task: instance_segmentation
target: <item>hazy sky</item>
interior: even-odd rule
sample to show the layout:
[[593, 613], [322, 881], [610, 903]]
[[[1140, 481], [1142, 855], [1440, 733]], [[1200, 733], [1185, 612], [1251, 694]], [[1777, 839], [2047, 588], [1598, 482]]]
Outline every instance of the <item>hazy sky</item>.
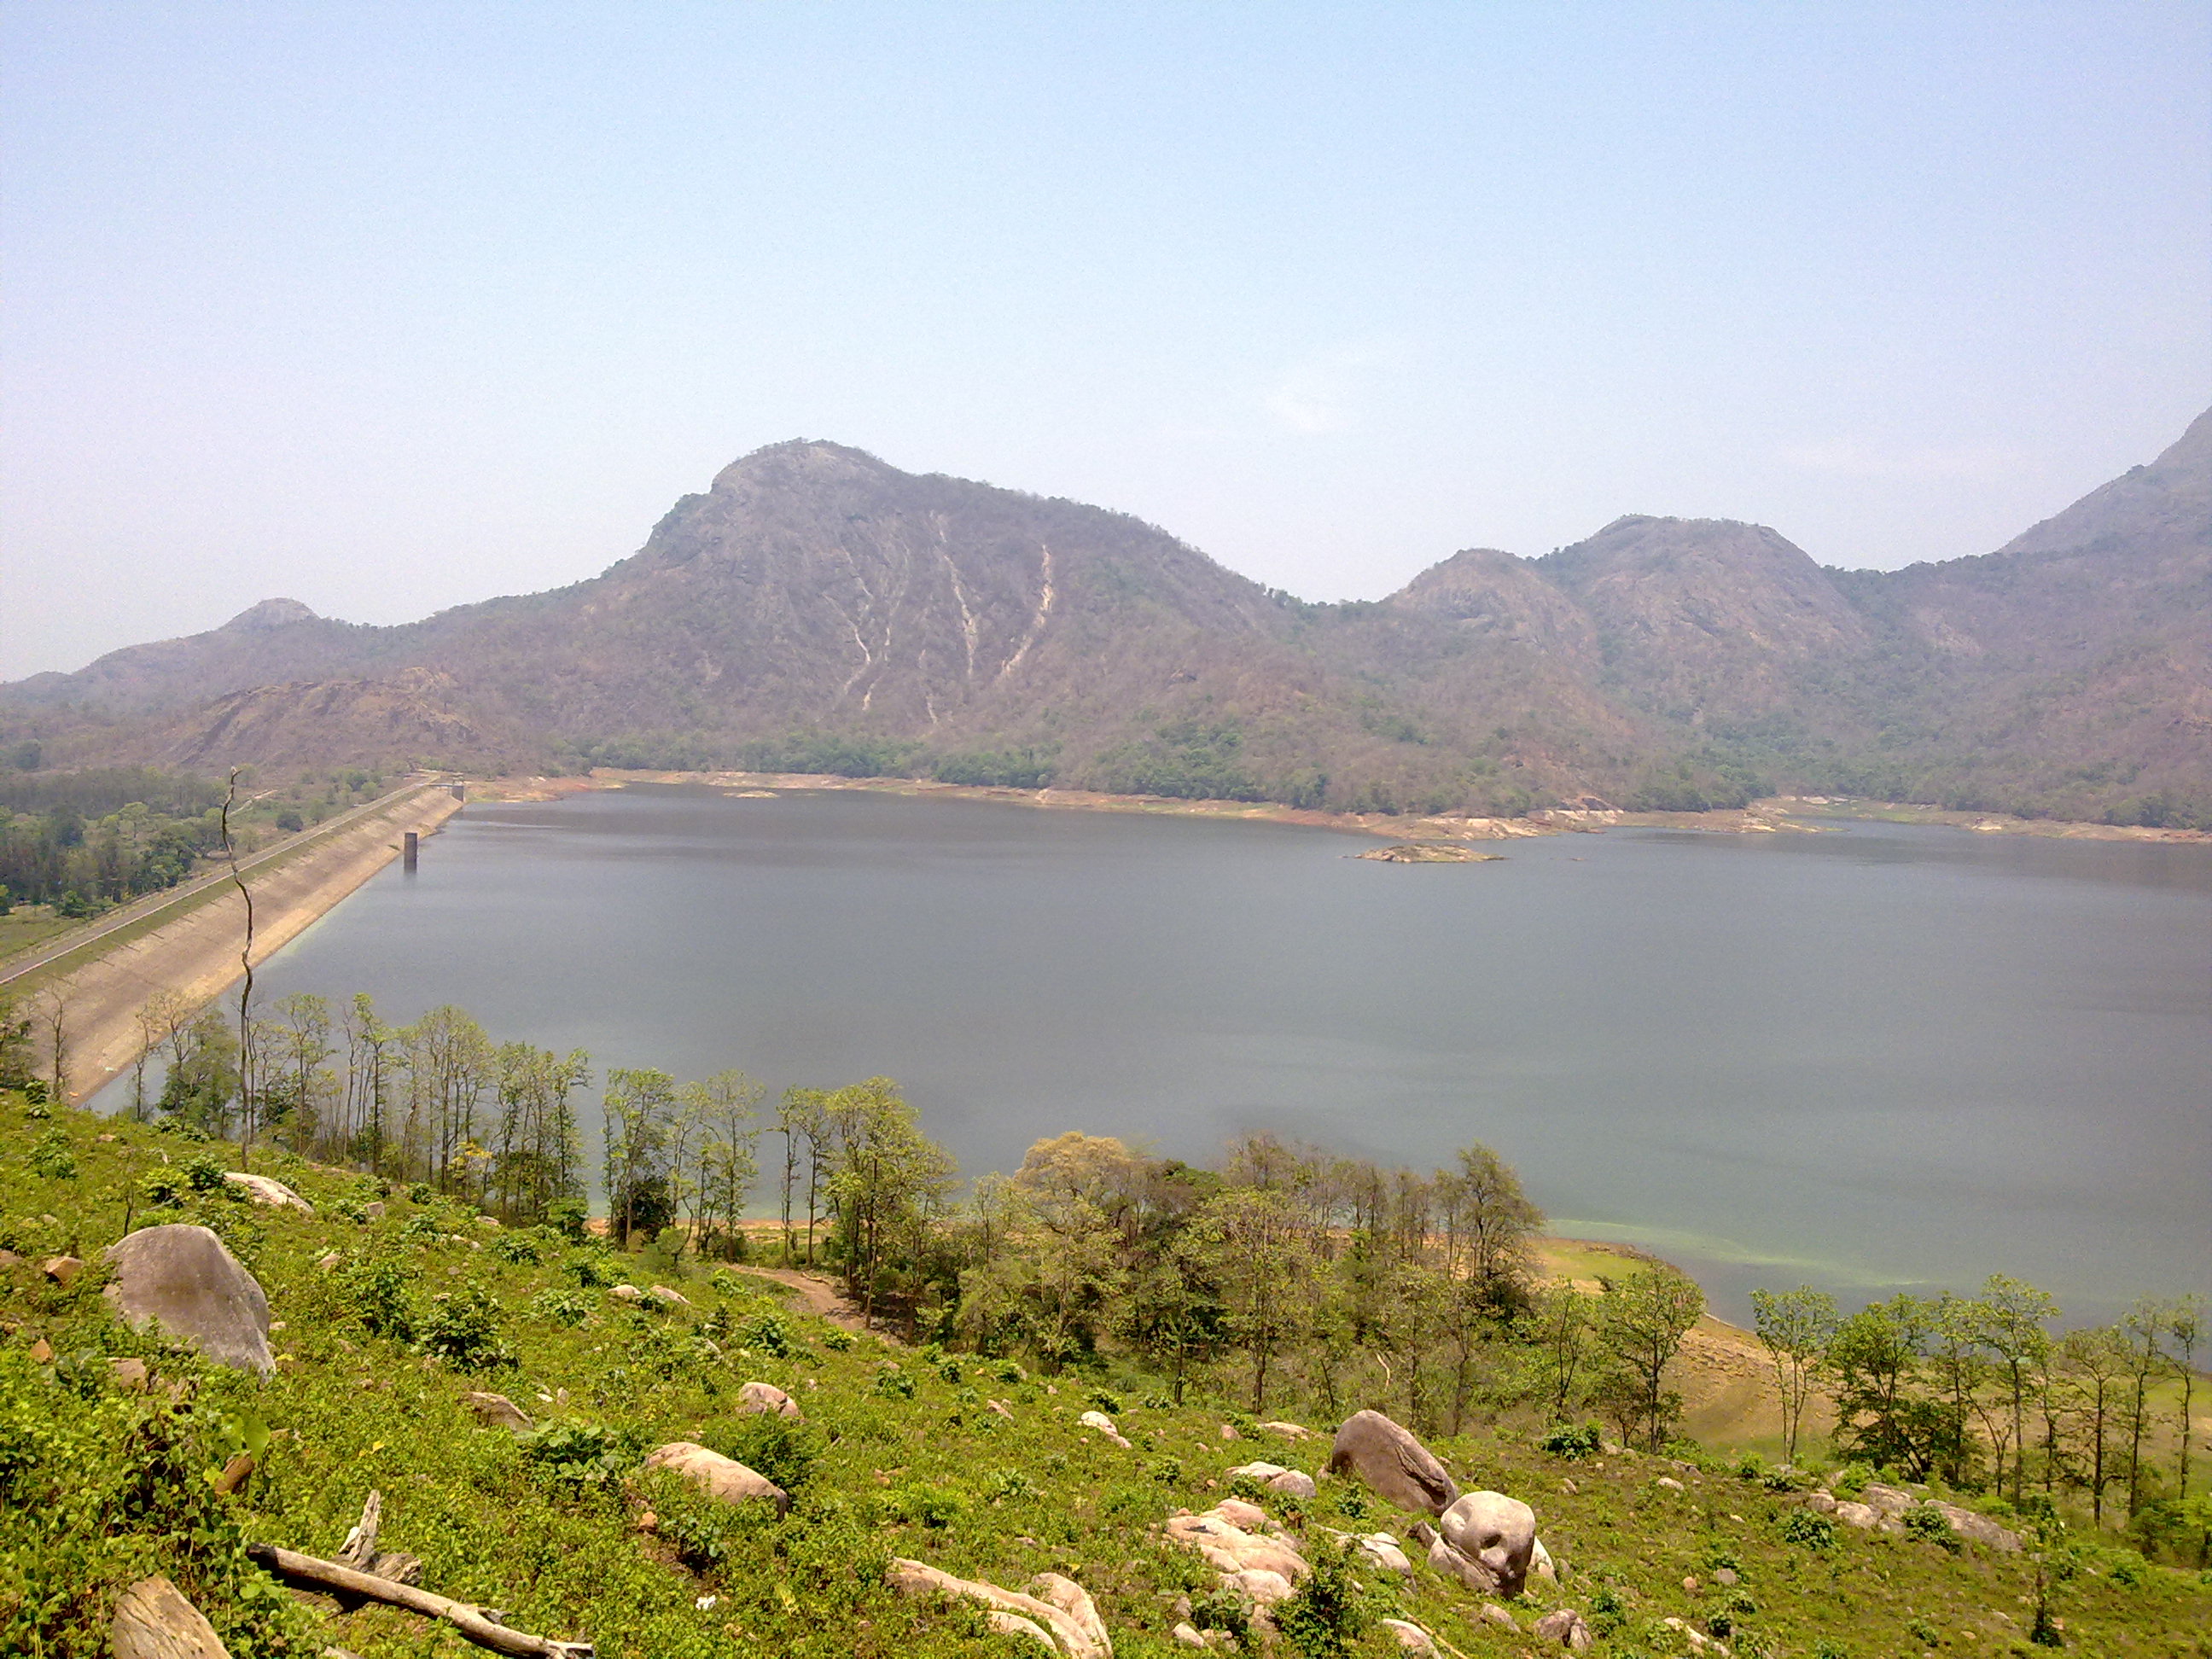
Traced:
[[2212, 4], [1863, 3], [1045, 4], [128, 4], [11, 0], [0, 11], [0, 677], [78, 665], [116, 645], [198, 630], [274, 593], [355, 621], [403, 621], [460, 601], [573, 581], [634, 550], [664, 510], [740, 453], [793, 435], [836, 438], [892, 461], [1132, 510], [1254, 577], [1312, 598], [1375, 597], [1468, 544], [1541, 554], [1628, 511], [1747, 518], [1774, 526], [1826, 563], [1883, 566], [1987, 550], [2174, 439], [2212, 392]]

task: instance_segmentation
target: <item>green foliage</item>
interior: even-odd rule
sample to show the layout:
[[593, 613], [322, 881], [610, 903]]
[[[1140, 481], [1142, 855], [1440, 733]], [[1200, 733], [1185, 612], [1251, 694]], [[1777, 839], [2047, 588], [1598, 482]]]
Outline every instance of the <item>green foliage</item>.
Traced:
[[782, 1315], [771, 1309], [755, 1313], [736, 1325], [732, 1334], [740, 1346], [773, 1358], [789, 1358], [799, 1346], [791, 1326]]
[[482, 1285], [471, 1284], [459, 1290], [433, 1295], [421, 1308], [414, 1321], [416, 1344], [425, 1353], [434, 1355], [467, 1372], [512, 1366], [516, 1361], [512, 1349], [501, 1338], [504, 1315], [497, 1301]]
[[862, 735], [834, 733], [818, 729], [799, 729], [780, 739], [763, 739], [740, 744], [737, 752], [741, 769], [753, 771], [866, 777], [908, 775], [918, 744]]
[[107, 1610], [123, 1586], [151, 1572], [165, 1573], [206, 1613], [234, 1653], [307, 1650], [307, 1614], [246, 1560], [238, 1520], [211, 1490], [206, 1475], [235, 1449], [267, 1441], [258, 1424], [174, 1404], [163, 1395], [122, 1395], [99, 1380], [104, 1366], [79, 1370], [76, 1388], [17, 1348], [0, 1349], [0, 1651], [90, 1659], [108, 1653]]
[[78, 1173], [78, 1166], [66, 1133], [58, 1129], [49, 1131], [35, 1143], [32, 1154], [32, 1167], [43, 1178], [52, 1180], [74, 1180]]
[[1962, 1541], [1940, 1511], [1930, 1506], [1922, 1505], [1908, 1510], [1901, 1519], [1906, 1534], [1920, 1541], [1934, 1545], [1952, 1553], [1959, 1553], [1963, 1547]]
[[1578, 1460], [1594, 1455], [1601, 1449], [1603, 1443], [1602, 1432], [1598, 1425], [1592, 1423], [1578, 1427], [1568, 1425], [1556, 1425], [1547, 1431], [1539, 1443], [1541, 1449], [1553, 1455]]
[[537, 1319], [567, 1328], [575, 1328], [583, 1325], [590, 1316], [592, 1304], [574, 1291], [550, 1287], [538, 1293], [528, 1304], [530, 1314]]
[[890, 1369], [878, 1372], [872, 1389], [878, 1397], [888, 1400], [909, 1401], [915, 1397], [916, 1387], [913, 1377], [903, 1370]]
[[1822, 1553], [1832, 1551], [1838, 1543], [1838, 1534], [1835, 1523], [1826, 1516], [1804, 1509], [1792, 1509], [1781, 1520], [1779, 1532], [1784, 1542]]
[[528, 1234], [516, 1231], [507, 1231], [494, 1238], [490, 1249], [496, 1260], [515, 1265], [538, 1265], [542, 1260], [538, 1241]]
[[1324, 1543], [1310, 1550], [1310, 1574], [1302, 1581], [1295, 1593], [1274, 1609], [1278, 1629], [1299, 1659], [1350, 1659], [1362, 1637], [1374, 1626], [1380, 1599], [1357, 1577], [1357, 1558], [1350, 1543]]
[[809, 1486], [827, 1450], [826, 1437], [817, 1425], [772, 1413], [752, 1413], [740, 1418], [717, 1431], [709, 1443], [717, 1450], [750, 1468], [794, 1496]]
[[942, 782], [963, 786], [1042, 789], [1050, 785], [1055, 770], [1051, 750], [1027, 749], [945, 752], [930, 763], [930, 775]]
[[1254, 800], [1266, 798], [1263, 790], [1243, 764], [1244, 732], [1237, 720], [1190, 718], [1160, 723], [1150, 737], [1108, 750], [1097, 757], [1091, 769], [1098, 787], [1111, 793], [1189, 799]]
[[613, 1491], [639, 1460], [623, 1436], [607, 1427], [574, 1422], [550, 1422], [514, 1438], [522, 1462], [535, 1480], [557, 1492], [576, 1496], [592, 1491]]

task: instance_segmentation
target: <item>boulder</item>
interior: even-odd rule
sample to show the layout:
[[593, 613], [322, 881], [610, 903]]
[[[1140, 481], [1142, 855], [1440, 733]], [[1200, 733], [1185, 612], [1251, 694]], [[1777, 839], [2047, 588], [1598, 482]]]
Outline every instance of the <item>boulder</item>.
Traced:
[[0, 1249], [0, 1270], [10, 1269], [21, 1266], [26, 1259], [10, 1249]]
[[1232, 1497], [1221, 1499], [1210, 1512], [1247, 1531], [1265, 1533], [1270, 1529], [1266, 1512], [1259, 1505]]
[[1484, 1602], [1480, 1610], [1481, 1620], [1492, 1626], [1510, 1632], [1517, 1632], [1517, 1626], [1510, 1612], [1504, 1607], [1493, 1602]]
[[1204, 1636], [1186, 1620], [1175, 1625], [1170, 1631], [1170, 1638], [1178, 1644], [1194, 1649], [1205, 1650], [1208, 1644]]
[[1401, 1652], [1419, 1659], [1437, 1659], [1438, 1650], [1432, 1638], [1421, 1627], [1409, 1621], [1394, 1618], [1382, 1618], [1376, 1622], [1396, 1640]]
[[109, 1364], [112, 1376], [118, 1387], [127, 1391], [143, 1391], [148, 1385], [149, 1371], [144, 1360], [133, 1357], [109, 1358]]
[[1317, 1487], [1312, 1477], [1301, 1472], [1265, 1462], [1256, 1462], [1227, 1471], [1231, 1478], [1243, 1477], [1256, 1480], [1275, 1492], [1299, 1499], [1310, 1499], [1316, 1496]]
[[1412, 1564], [1399, 1540], [1389, 1533], [1378, 1532], [1363, 1535], [1347, 1534], [1322, 1528], [1326, 1535], [1356, 1550], [1370, 1565], [1408, 1577], [1413, 1572]]
[[518, 1432], [529, 1432], [535, 1427], [532, 1419], [504, 1395], [487, 1391], [469, 1391], [461, 1397], [483, 1425], [504, 1427]]
[[800, 1419], [802, 1413], [797, 1403], [787, 1393], [769, 1383], [756, 1381], [744, 1383], [738, 1392], [739, 1412], [749, 1414], [765, 1413]]
[[1224, 1579], [1238, 1578], [1251, 1572], [1272, 1573], [1288, 1583], [1308, 1577], [1311, 1570], [1303, 1556], [1287, 1540], [1265, 1534], [1233, 1519], [1218, 1509], [1203, 1515], [1182, 1514], [1169, 1517], [1163, 1528], [1169, 1540], [1197, 1552]]
[[1314, 1431], [1293, 1422], [1279, 1420], [1263, 1423], [1259, 1425], [1260, 1431], [1295, 1441], [1300, 1441], [1315, 1437]]
[[1870, 1530], [1875, 1528], [1881, 1519], [1881, 1512], [1863, 1503], [1844, 1501], [1837, 1503], [1833, 1510], [1834, 1516], [1838, 1521], [1859, 1529]]
[[1354, 1474], [1382, 1498], [1403, 1508], [1434, 1516], [1442, 1514], [1459, 1496], [1457, 1486], [1443, 1466], [1410, 1432], [1380, 1413], [1364, 1409], [1346, 1420], [1336, 1432], [1328, 1468], [1329, 1474]]
[[185, 1224], [171, 1224], [137, 1230], [104, 1252], [115, 1272], [104, 1293], [131, 1323], [155, 1322], [171, 1336], [191, 1344], [212, 1361], [267, 1376], [275, 1370], [268, 1342], [269, 1308], [263, 1288], [210, 1229]]
[[632, 1304], [641, 1304], [645, 1299], [645, 1292], [635, 1286], [626, 1283], [611, 1285], [609, 1294], [616, 1299]]
[[1590, 1628], [1579, 1613], [1571, 1608], [1559, 1608], [1546, 1614], [1537, 1621], [1534, 1632], [1540, 1643], [1557, 1644], [1576, 1652], [1586, 1651], [1593, 1646], [1594, 1638]]
[[386, 1212], [386, 1206], [382, 1200], [374, 1200], [363, 1206], [363, 1212], [368, 1221], [374, 1223], [383, 1219]]
[[1686, 1489], [1682, 1482], [1670, 1476], [1661, 1476], [1656, 1482], [1656, 1486], [1677, 1492], [1685, 1492]]
[[1095, 1409], [1084, 1412], [1078, 1419], [1079, 1425], [1097, 1431], [1124, 1449], [1132, 1449], [1132, 1443], [1121, 1434], [1112, 1419], [1103, 1412]]
[[1557, 1568], [1540, 1537], [1533, 1540], [1528, 1569], [1530, 1575], [1554, 1583], [1557, 1580]]
[[1838, 1500], [1826, 1490], [1816, 1490], [1808, 1496], [1806, 1507], [1818, 1513], [1832, 1513], [1838, 1506]]
[[1224, 1576], [1224, 1582], [1235, 1587], [1246, 1601], [1260, 1607], [1271, 1607], [1288, 1600], [1295, 1592], [1295, 1586], [1289, 1576], [1269, 1569], [1252, 1568]]
[[115, 1607], [111, 1627], [111, 1647], [113, 1659], [229, 1659], [228, 1652], [205, 1617], [165, 1577], [156, 1576], [137, 1581], [125, 1590]]
[[683, 1294], [671, 1287], [657, 1285], [649, 1287], [646, 1293], [649, 1297], [666, 1306], [690, 1306], [689, 1300]]
[[252, 1201], [268, 1206], [295, 1209], [311, 1216], [314, 1213], [313, 1207], [290, 1188], [270, 1176], [239, 1171], [228, 1171], [223, 1176], [226, 1182], [242, 1190]]
[[1869, 1483], [1863, 1490], [1860, 1501], [1881, 1513], [1893, 1517], [1900, 1517], [1918, 1502], [1911, 1494], [1896, 1488], [1876, 1483]]
[[981, 1602], [991, 1611], [988, 1616], [994, 1629], [1002, 1633], [1026, 1635], [1066, 1659], [1112, 1659], [1112, 1645], [1089, 1595], [1073, 1582], [1056, 1574], [1041, 1574], [1030, 1587], [1036, 1594], [1012, 1592], [986, 1582], [961, 1579], [925, 1563], [895, 1558], [884, 1578], [902, 1595], [918, 1596], [936, 1594]]
[[1465, 1494], [1443, 1513], [1437, 1524], [1443, 1542], [1461, 1556], [1474, 1562], [1494, 1584], [1498, 1594], [1509, 1600], [1520, 1595], [1525, 1584], [1535, 1545], [1535, 1516], [1528, 1504], [1489, 1490]]
[[41, 1264], [41, 1271], [45, 1276], [64, 1289], [72, 1284], [82, 1269], [83, 1264], [80, 1259], [69, 1255], [59, 1255], [46, 1259]]
[[697, 1485], [719, 1501], [735, 1503], [754, 1498], [766, 1498], [773, 1503], [780, 1517], [788, 1512], [790, 1496], [770, 1480], [744, 1464], [695, 1443], [678, 1442], [659, 1446], [644, 1461], [644, 1469], [670, 1468]]
[[2007, 1553], [2018, 1553], [2022, 1547], [2020, 1534], [2003, 1527], [1990, 1516], [1939, 1501], [1927, 1505], [1941, 1514], [1955, 1534]]

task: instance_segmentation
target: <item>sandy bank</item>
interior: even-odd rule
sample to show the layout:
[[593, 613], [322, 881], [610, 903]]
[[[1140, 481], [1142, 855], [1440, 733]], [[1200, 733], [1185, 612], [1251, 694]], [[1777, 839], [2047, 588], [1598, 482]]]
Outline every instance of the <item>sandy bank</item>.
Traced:
[[[146, 931], [126, 933], [99, 954], [42, 984], [40, 995], [58, 994], [64, 1000], [67, 1093], [72, 1103], [82, 1102], [135, 1062], [143, 1048], [136, 1016], [160, 990], [173, 990], [198, 1008], [239, 981], [245, 937], [245, 907], [234, 888], [222, 886], [179, 902], [177, 913]], [[399, 855], [404, 831], [431, 835], [462, 805], [446, 789], [434, 786], [307, 845], [273, 869], [246, 876], [255, 906], [254, 961], [257, 966]]]
[[1664, 828], [1724, 834], [1835, 833], [1847, 819], [1934, 824], [1988, 834], [2212, 845], [2212, 832], [2012, 817], [2000, 814], [1951, 811], [1938, 807], [1814, 796], [1769, 798], [1741, 808], [1696, 812], [1632, 812], [1609, 807], [1546, 809], [1514, 819], [1449, 814], [1423, 817], [1323, 811], [1267, 802], [1193, 800], [1052, 788], [1037, 790], [956, 785], [925, 780], [724, 771], [620, 771], [600, 768], [586, 776], [501, 778], [471, 784], [472, 797], [482, 800], [540, 801], [640, 783], [693, 785], [720, 788], [734, 795], [773, 796], [785, 792], [853, 791], [907, 796], [994, 800], [1040, 809], [1110, 811], [1291, 823], [1404, 841], [1487, 841], [1568, 833], [1600, 833], [1609, 828]]

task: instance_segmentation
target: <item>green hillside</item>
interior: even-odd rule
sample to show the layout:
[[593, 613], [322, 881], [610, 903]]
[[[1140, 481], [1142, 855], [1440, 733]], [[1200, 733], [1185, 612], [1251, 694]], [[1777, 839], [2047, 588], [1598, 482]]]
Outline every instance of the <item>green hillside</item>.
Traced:
[[[594, 1644], [600, 1656], [1033, 1654], [1035, 1638], [991, 1633], [975, 1604], [902, 1598], [884, 1580], [896, 1557], [1017, 1589], [1049, 1571], [1086, 1588], [1122, 1658], [1187, 1651], [1170, 1632], [1185, 1620], [1223, 1642], [1296, 1655], [1398, 1652], [1379, 1615], [1407, 1618], [1463, 1655], [1528, 1651], [1542, 1612], [1572, 1606], [1596, 1629], [1600, 1654], [1871, 1655], [2027, 1651], [2040, 1572], [2066, 1647], [2100, 1655], [2211, 1652], [2212, 1590], [2196, 1567], [2154, 1564], [2107, 1535], [2036, 1534], [2021, 1554], [1839, 1527], [1807, 1507], [1814, 1479], [1698, 1454], [1668, 1458], [1546, 1436], [1542, 1411], [1475, 1408], [1457, 1432], [1424, 1435], [1458, 1479], [1525, 1498], [1560, 1574], [1486, 1619], [1481, 1598], [1419, 1563], [1409, 1577], [1333, 1557], [1323, 1528], [1407, 1537], [1413, 1520], [1350, 1478], [1328, 1478], [1303, 1503], [1229, 1475], [1255, 1458], [1318, 1473], [1328, 1441], [1277, 1438], [1211, 1395], [1230, 1368], [1175, 1388], [1112, 1351], [1071, 1358], [1053, 1375], [1028, 1360], [857, 1335], [795, 1306], [788, 1289], [749, 1269], [612, 1250], [599, 1238], [498, 1224], [460, 1202], [270, 1152], [255, 1162], [314, 1205], [314, 1215], [248, 1202], [222, 1178], [228, 1148], [179, 1132], [36, 1107], [0, 1094], [0, 1243], [15, 1255], [0, 1268], [0, 1650], [46, 1656], [104, 1654], [114, 1596], [148, 1572], [167, 1573], [215, 1623], [234, 1654], [428, 1655], [471, 1652], [458, 1634], [409, 1613], [283, 1591], [244, 1554], [248, 1543], [335, 1555], [373, 1488], [382, 1492], [381, 1547], [420, 1557], [425, 1589], [501, 1610], [509, 1628]], [[268, 1291], [276, 1370], [268, 1380], [210, 1364], [110, 1319], [100, 1250], [132, 1227], [181, 1220], [214, 1228]], [[1235, 1489], [1253, 1495], [1317, 1565], [1267, 1634], [1203, 1561], [1158, 1531], [1174, 1510], [1206, 1510]], [[668, 1472], [639, 1472], [650, 1449], [678, 1439], [715, 1448], [783, 1483], [791, 1508], [714, 1503]], [[530, 1433], [483, 1425], [464, 1398], [495, 1389], [535, 1419]], [[757, 1380], [788, 1391], [805, 1420], [744, 1412], [738, 1389]], [[684, 1302], [626, 1304], [618, 1283], [667, 1285]], [[1127, 1447], [1077, 1423], [1088, 1409], [1110, 1413]], [[40, 1267], [64, 1254], [87, 1264], [65, 1285]], [[144, 1362], [144, 1387], [118, 1373], [124, 1357]]]

